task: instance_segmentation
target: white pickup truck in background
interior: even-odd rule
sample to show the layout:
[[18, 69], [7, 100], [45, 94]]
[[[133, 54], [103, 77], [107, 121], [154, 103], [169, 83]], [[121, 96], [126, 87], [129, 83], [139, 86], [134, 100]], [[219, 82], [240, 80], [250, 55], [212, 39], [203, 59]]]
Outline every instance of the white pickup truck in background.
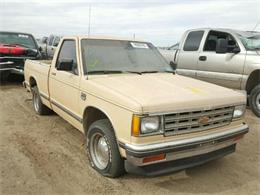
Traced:
[[43, 37], [39, 44], [41, 48], [42, 54], [42, 56], [46, 59], [52, 59], [56, 49], [61, 39], [61, 36], [53, 35], [48, 36], [50, 37]]
[[177, 73], [183, 75], [195, 78], [227, 87], [246, 91], [248, 95], [249, 104], [253, 112], [260, 118], [260, 32], [256, 32], [240, 31], [228, 29], [218, 29], [202, 28], [200, 29], [195, 29], [186, 31], [183, 36], [180, 42], [179, 49], [175, 50], [160, 50], [161, 53], [171, 65], [177, 67]]

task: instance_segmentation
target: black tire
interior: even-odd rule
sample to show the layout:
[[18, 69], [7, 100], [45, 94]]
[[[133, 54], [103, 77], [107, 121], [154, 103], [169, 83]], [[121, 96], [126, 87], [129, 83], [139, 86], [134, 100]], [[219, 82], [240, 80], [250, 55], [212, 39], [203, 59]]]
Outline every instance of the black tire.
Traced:
[[[124, 161], [121, 156], [118, 147], [114, 131], [110, 122], [108, 119], [103, 119], [96, 121], [90, 126], [88, 131], [87, 134], [87, 151], [89, 158], [91, 166], [98, 172], [102, 175], [104, 176], [113, 178], [118, 177], [124, 174], [125, 172], [124, 165]], [[107, 163], [104, 168], [100, 168], [100, 166], [98, 165], [96, 156], [93, 147], [94, 149], [94, 140], [97, 135], [101, 137], [106, 143], [106, 147], [108, 151], [108, 154]]]
[[0, 74], [0, 81], [3, 82], [7, 81], [10, 74], [10, 71], [2, 71]]
[[42, 103], [38, 88], [39, 87], [36, 86], [32, 87], [32, 93], [33, 99], [32, 97], [33, 101], [32, 99], [33, 103], [33, 106], [36, 113], [40, 115], [47, 115], [51, 113], [51, 110], [46, 106]]
[[258, 101], [260, 101], [259, 96], [260, 98], [260, 84], [259, 84], [253, 88], [250, 94], [249, 101], [249, 105], [251, 109], [257, 117], [260, 117], [260, 110], [259, 106], [260, 102]]

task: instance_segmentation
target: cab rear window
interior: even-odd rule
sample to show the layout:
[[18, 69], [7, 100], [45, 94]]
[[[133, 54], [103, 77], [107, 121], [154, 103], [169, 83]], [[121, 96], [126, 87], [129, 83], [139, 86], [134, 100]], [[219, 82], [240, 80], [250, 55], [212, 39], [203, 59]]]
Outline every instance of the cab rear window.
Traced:
[[205, 31], [192, 31], [194, 32], [190, 32], [187, 37], [183, 48], [184, 51], [197, 51], [199, 48], [204, 32]]

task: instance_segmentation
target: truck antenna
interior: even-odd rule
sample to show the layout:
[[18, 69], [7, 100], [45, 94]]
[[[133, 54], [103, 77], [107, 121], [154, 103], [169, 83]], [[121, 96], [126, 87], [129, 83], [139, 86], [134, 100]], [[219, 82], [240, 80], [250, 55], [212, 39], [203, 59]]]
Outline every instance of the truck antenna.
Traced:
[[254, 27], [253, 30], [254, 31], [260, 23], [260, 21], [258, 21]]
[[88, 36], [90, 36], [90, 29], [91, 15], [91, 3], [89, 6], [89, 18], [88, 31]]

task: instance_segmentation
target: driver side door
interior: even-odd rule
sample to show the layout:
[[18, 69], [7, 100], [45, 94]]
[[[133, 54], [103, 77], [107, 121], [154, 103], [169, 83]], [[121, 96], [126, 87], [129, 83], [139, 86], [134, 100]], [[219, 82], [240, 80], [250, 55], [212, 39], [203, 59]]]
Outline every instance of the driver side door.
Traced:
[[213, 83], [219, 85], [235, 89], [239, 89], [241, 84], [242, 79], [243, 71], [245, 56], [243, 53], [235, 53], [228, 49], [227, 53], [216, 53], [217, 40], [221, 38], [228, 40], [228, 46], [232, 48], [239, 47], [234, 37], [230, 34], [225, 32], [213, 31], [209, 31], [207, 38], [204, 45], [203, 49], [200, 53], [198, 59], [198, 67], [196, 77], [201, 80]]
[[[64, 39], [57, 57], [56, 64], [51, 67], [49, 77], [49, 91], [51, 99], [52, 106], [55, 112], [56, 112], [64, 118], [76, 125], [81, 122], [81, 118], [79, 112], [79, 102], [80, 92], [79, 88], [80, 82], [80, 72], [78, 68], [79, 64], [78, 65], [79, 59], [76, 50], [78, 43], [76, 39]], [[61, 62], [65, 60], [73, 60], [73, 65], [71, 70], [58, 70], [57, 66]]]

